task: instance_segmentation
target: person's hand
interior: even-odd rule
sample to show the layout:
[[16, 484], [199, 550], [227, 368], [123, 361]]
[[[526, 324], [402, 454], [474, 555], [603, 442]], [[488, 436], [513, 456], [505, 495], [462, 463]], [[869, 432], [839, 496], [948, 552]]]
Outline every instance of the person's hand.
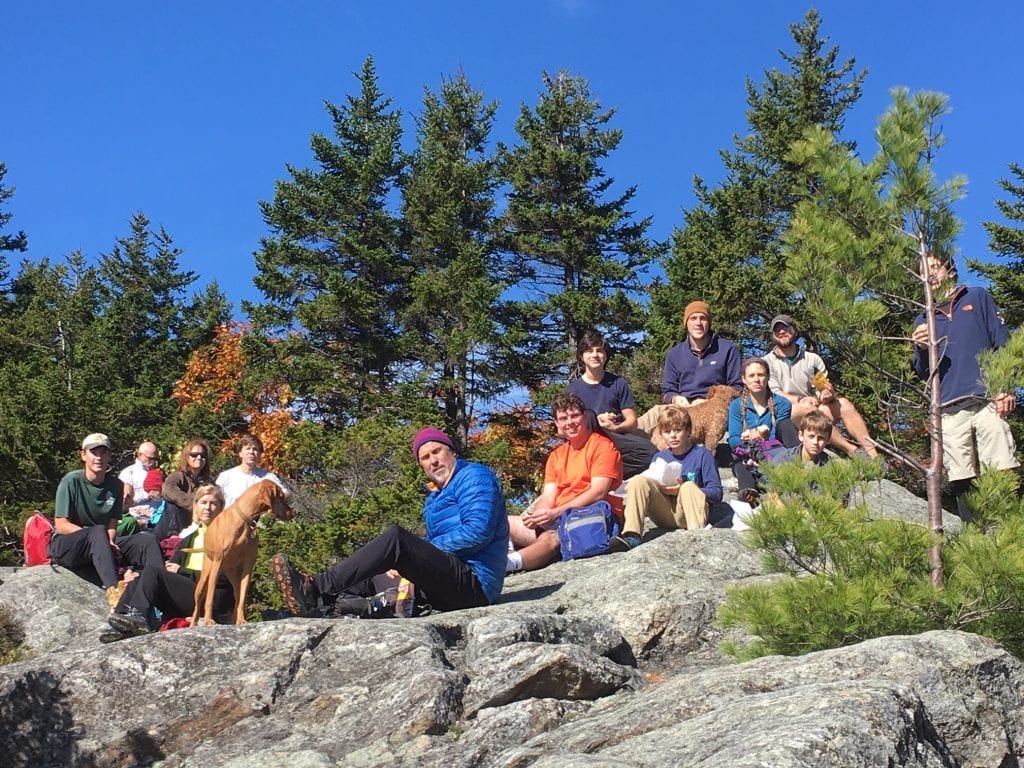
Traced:
[[1012, 413], [1016, 406], [1016, 396], [1011, 393], [999, 393], [993, 400], [998, 415], [1005, 418]]
[[123, 580], [126, 584], [131, 582], [138, 578], [140, 574], [133, 569], [129, 568], [125, 572], [123, 576]]
[[614, 431], [617, 421], [616, 415], [612, 412], [606, 412], [604, 413], [597, 414], [597, 419], [598, 423], [602, 428]]
[[178, 573], [181, 566], [177, 563], [171, 562], [165, 562], [165, 570], [171, 573]]
[[925, 348], [928, 343], [928, 324], [922, 323], [915, 328], [912, 334], [911, 338], [914, 344], [915, 344], [920, 348]]
[[834, 390], [830, 389], [824, 389], [820, 394], [820, 403], [826, 404], [835, 400], [836, 396]]
[[397, 569], [392, 568], [385, 572], [385, 576], [391, 579], [396, 579], [401, 578], [401, 576]]
[[689, 399], [681, 395], [677, 395], [672, 398], [672, 404], [681, 407], [688, 407], [690, 403]]
[[557, 520], [561, 514], [557, 509], [551, 508], [535, 508], [526, 512], [522, 515], [522, 521], [528, 528], [535, 529], [539, 529]]
[[740, 437], [742, 441], [757, 441], [761, 439], [761, 435], [755, 428], [749, 428], [741, 433]]
[[119, 556], [121, 551], [119, 547], [113, 539], [109, 539], [109, 543], [115, 554], [115, 556]]
[[806, 395], [800, 397], [797, 402], [802, 403], [807, 402], [812, 404], [816, 408], [820, 405], [820, 401], [815, 397], [811, 395]]
[[665, 494], [673, 496], [677, 495], [681, 486], [680, 482], [672, 485], [658, 485], [660, 491]]

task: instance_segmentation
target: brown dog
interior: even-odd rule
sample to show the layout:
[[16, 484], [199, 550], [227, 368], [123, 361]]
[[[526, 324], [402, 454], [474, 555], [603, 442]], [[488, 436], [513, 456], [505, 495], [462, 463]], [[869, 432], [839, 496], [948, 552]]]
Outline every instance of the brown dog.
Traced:
[[[714, 454], [717, 446], [727, 429], [729, 406], [731, 402], [738, 394], [736, 390], [726, 385], [712, 385], [709, 389], [705, 400], [685, 408], [691, 419], [692, 425], [691, 440], [693, 444], [702, 444]], [[642, 416], [638, 426], [645, 431], [649, 430], [650, 439], [660, 452], [668, 447], [657, 426], [657, 420], [663, 406], [657, 406]]]
[[223, 572], [232, 586], [236, 600], [235, 624], [245, 623], [244, 608], [250, 579], [257, 555], [257, 542], [254, 523], [264, 513], [271, 512], [280, 519], [289, 520], [295, 515], [288, 505], [284, 491], [273, 481], [265, 479], [248, 489], [230, 506], [215, 517], [207, 527], [203, 544], [203, 567], [194, 592], [195, 607], [191, 624], [196, 627], [201, 613], [205, 624], [213, 623], [214, 590], [220, 573]]

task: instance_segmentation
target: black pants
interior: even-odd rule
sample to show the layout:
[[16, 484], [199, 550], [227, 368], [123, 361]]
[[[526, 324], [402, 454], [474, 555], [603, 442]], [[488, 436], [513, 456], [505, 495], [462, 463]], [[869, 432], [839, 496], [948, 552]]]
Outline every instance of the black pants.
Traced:
[[[70, 534], [54, 534], [49, 546], [49, 555], [53, 563], [75, 571], [90, 565], [95, 569], [102, 587], [116, 586], [118, 579], [118, 565], [114, 551], [110, 545], [106, 527], [97, 525], [83, 528]], [[157, 539], [149, 533], [139, 533], [114, 539], [120, 550], [122, 563], [140, 571], [150, 564], [162, 566], [163, 558]]]
[[[152, 607], [160, 610], [165, 619], [191, 616], [194, 610], [194, 595], [196, 583], [189, 575], [169, 572], [162, 563], [144, 568], [138, 578], [128, 584], [118, 607], [129, 606], [136, 608], [146, 616]], [[214, 618], [217, 623], [234, 623], [234, 594], [229, 582], [219, 580], [214, 595]]]
[[158, 542], [172, 535], [177, 535], [192, 522], [192, 512], [165, 500], [165, 509], [154, 531], [156, 538]]
[[390, 569], [395, 569], [415, 585], [418, 603], [427, 602], [437, 610], [453, 610], [488, 605], [487, 598], [471, 568], [460, 559], [435, 547], [423, 539], [397, 525], [393, 525], [352, 555], [314, 577], [314, 583], [320, 592], [327, 595], [337, 595], [351, 590], [354, 586]]

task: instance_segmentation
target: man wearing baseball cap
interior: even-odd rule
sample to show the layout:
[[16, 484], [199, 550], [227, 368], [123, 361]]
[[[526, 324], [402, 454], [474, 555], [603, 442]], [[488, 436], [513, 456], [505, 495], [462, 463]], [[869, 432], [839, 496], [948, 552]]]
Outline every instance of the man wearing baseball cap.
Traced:
[[92, 565], [109, 599], [118, 582], [118, 559], [137, 569], [162, 562], [161, 550], [154, 536], [144, 533], [116, 538], [117, 524], [121, 518], [124, 493], [122, 481], [108, 472], [111, 459], [111, 441], [104, 433], [91, 433], [82, 440], [80, 451], [83, 469], [71, 471], [62, 478], [56, 493], [55, 528], [48, 550], [52, 563], [75, 571]]
[[395, 524], [347, 558], [316, 575], [306, 575], [293, 568], [284, 554], [273, 555], [272, 569], [289, 612], [302, 617], [316, 614], [320, 598], [344, 594], [369, 595], [375, 591], [368, 583], [379, 574], [402, 577], [415, 585], [416, 604], [428, 604], [437, 610], [454, 610], [496, 603], [503, 585], [509, 534], [504, 497], [495, 474], [484, 465], [457, 458], [452, 440], [443, 432], [430, 426], [418, 432], [412, 442], [412, 453], [430, 481], [423, 511], [426, 533], [424, 539]]
[[[859, 450], [872, 457], [878, 454], [862, 415], [847, 398], [838, 396], [828, 379], [828, 371], [821, 356], [797, 345], [798, 331], [793, 319], [788, 314], [779, 314], [772, 319], [770, 326], [774, 347], [762, 357], [769, 367], [769, 388], [792, 403], [791, 419], [798, 425], [804, 415], [813, 410], [819, 410], [828, 415], [835, 426], [842, 422], [851, 439], [848, 439], [833, 425], [830, 445], [850, 456]], [[819, 389], [813, 383], [816, 377], [823, 386]]]

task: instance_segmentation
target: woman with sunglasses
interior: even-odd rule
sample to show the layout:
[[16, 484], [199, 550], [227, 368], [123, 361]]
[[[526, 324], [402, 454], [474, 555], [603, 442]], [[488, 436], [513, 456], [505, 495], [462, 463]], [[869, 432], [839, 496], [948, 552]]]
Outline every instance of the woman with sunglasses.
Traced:
[[170, 536], [176, 535], [191, 523], [195, 490], [201, 485], [212, 484], [213, 480], [209, 468], [210, 445], [204, 440], [196, 438], [187, 441], [183, 447], [179, 458], [177, 470], [169, 474], [165, 480], [162, 489], [162, 495], [166, 502], [165, 510], [155, 530], [156, 537], [161, 541]]

